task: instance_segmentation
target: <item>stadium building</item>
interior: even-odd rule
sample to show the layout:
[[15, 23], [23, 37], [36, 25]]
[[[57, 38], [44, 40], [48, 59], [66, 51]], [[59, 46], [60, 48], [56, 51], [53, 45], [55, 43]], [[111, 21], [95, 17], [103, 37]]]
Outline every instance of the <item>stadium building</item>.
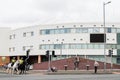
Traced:
[[57, 57], [53, 57], [52, 59], [55, 60], [62, 59], [75, 56], [78, 56], [86, 58], [100, 61], [105, 62], [103, 61], [110, 62], [111, 58], [109, 53], [113, 53], [112, 60], [113, 64], [114, 63], [120, 64], [120, 24], [118, 23], [108, 23], [104, 28], [103, 24], [97, 23], [67, 23], [63, 24], [56, 24], [42, 25], [38, 25], [22, 28], [14, 30], [12, 30], [9, 28], [0, 28], [0, 57], [0, 62], [2, 63], [6, 63], [10, 61], [13, 56], [15, 56], [18, 60], [21, 56], [24, 57], [26, 56], [26, 52], [29, 48], [30, 50], [29, 57], [29, 61], [31, 64], [36, 63], [40, 63], [48, 60], [48, 58], [46, 56], [46, 52], [48, 49], [51, 55], [52, 51], [55, 51], [55, 55], [57, 55]]

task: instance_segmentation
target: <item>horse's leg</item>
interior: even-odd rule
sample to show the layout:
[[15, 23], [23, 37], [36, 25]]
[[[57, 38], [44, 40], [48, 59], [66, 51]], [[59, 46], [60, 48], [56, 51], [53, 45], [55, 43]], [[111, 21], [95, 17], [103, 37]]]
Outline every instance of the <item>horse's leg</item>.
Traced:
[[13, 76], [15, 69], [16, 68], [12, 68], [12, 72], [11, 70]]
[[7, 68], [6, 71], [6, 73], [9, 73], [9, 68]]
[[16, 72], [18, 75], [19, 71], [18, 68], [16, 68]]

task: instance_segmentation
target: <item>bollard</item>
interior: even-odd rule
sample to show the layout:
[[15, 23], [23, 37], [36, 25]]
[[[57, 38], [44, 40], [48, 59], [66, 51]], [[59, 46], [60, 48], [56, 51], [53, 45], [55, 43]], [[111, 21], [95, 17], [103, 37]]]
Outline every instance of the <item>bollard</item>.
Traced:
[[89, 70], [89, 66], [91, 65], [86, 65], [86, 69]]
[[69, 65], [64, 65], [65, 72], [67, 70], [68, 66]]

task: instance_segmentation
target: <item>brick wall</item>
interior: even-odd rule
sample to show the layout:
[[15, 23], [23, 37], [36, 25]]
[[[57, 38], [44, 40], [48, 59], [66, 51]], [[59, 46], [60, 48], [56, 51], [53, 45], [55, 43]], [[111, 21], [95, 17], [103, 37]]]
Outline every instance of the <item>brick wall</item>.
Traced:
[[[53, 61], [51, 62], [51, 66], [53, 66], [57, 67], [58, 70], [64, 70], [64, 65], [67, 64], [68, 66], [68, 70], [73, 70], [74, 68], [74, 64], [75, 58], [67, 58], [69, 59], [65, 59]], [[94, 60], [84, 59], [85, 58], [80, 58], [79, 64], [79, 68], [80, 70], [85, 69], [86, 69], [86, 65], [90, 65], [89, 69], [93, 69], [94, 67]], [[38, 70], [47, 70], [48, 68], [48, 62], [44, 62], [40, 63], [36, 63], [33, 65], [33, 69]], [[100, 66], [99, 65], [99, 69], [104, 69], [104, 63], [102, 62], [98, 62]], [[120, 69], [120, 65], [117, 65], [113, 64], [113, 68], [116, 69]], [[106, 68], [109, 69], [111, 68], [111, 64], [107, 63], [106, 64]]]

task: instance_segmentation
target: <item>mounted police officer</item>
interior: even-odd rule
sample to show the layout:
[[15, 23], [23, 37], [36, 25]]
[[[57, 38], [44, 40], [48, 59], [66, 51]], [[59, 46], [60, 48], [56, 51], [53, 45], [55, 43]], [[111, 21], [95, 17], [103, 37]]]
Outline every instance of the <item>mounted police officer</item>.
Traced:
[[13, 66], [16, 61], [15, 57], [13, 57], [11, 61], [12, 62], [11, 66]]
[[20, 65], [23, 64], [24, 61], [22, 56], [19, 61]]
[[24, 72], [25, 68], [25, 64], [23, 63], [25, 63], [23, 57], [21, 57], [19, 61], [19, 69], [21, 70], [19, 74], [25, 73]]

